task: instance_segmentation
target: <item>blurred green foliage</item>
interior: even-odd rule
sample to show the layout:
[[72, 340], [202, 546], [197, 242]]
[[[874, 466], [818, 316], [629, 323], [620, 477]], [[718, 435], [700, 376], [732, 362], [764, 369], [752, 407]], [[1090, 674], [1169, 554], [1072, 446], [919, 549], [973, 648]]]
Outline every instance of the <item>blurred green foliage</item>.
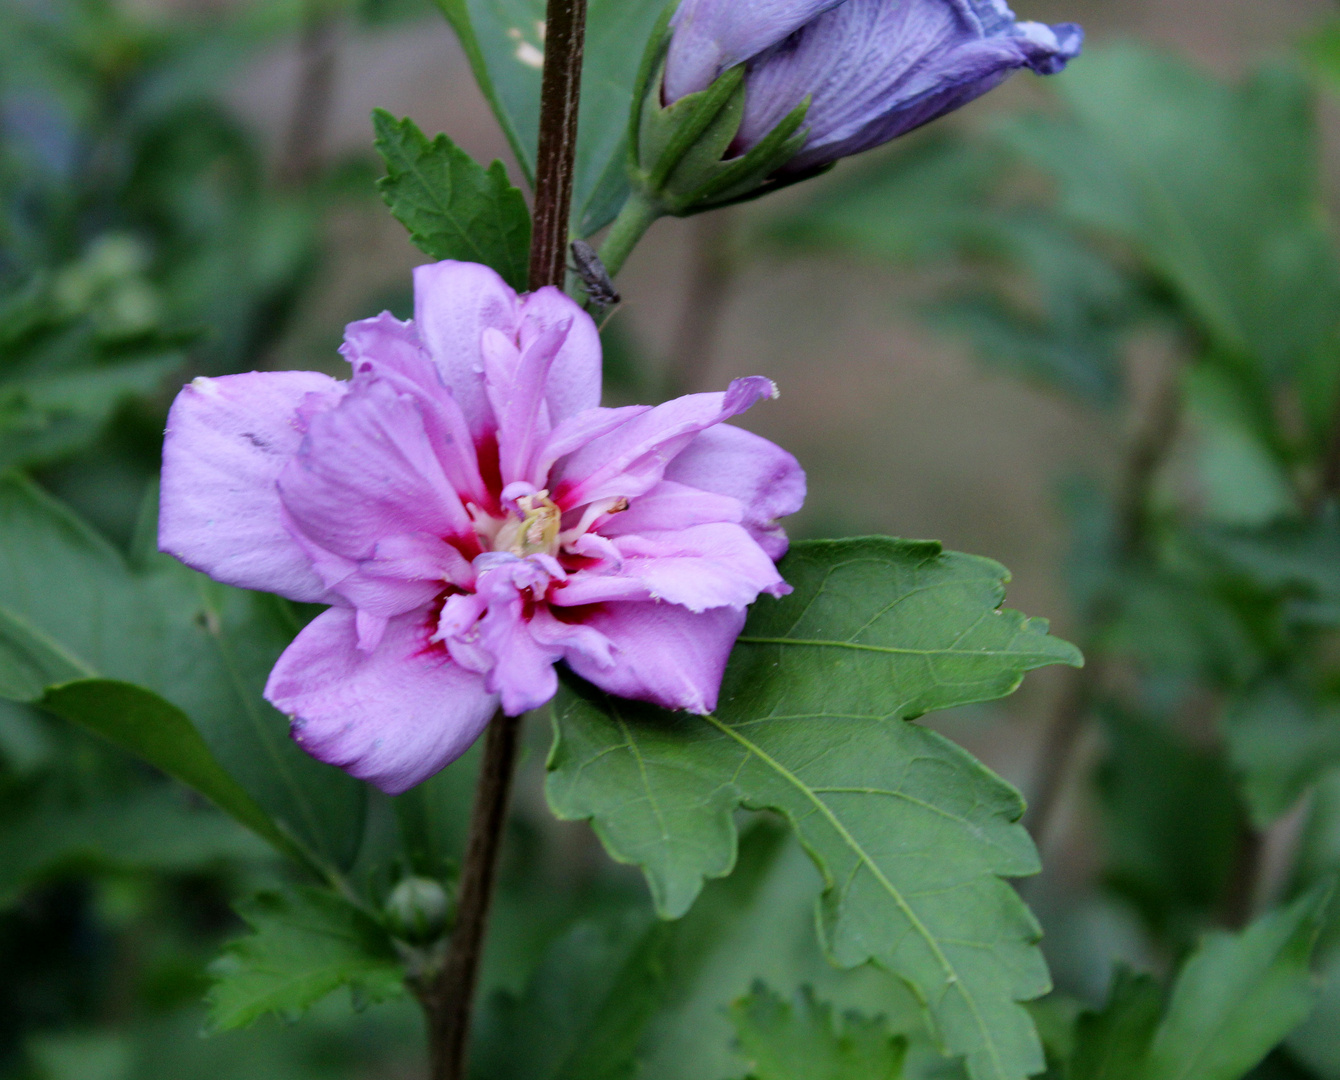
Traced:
[[[347, 193], [331, 169], [282, 181], [252, 132], [221, 104], [220, 87], [269, 42], [292, 39], [315, 14], [371, 26], [424, 13], [419, 0], [372, 0], [320, 10], [282, 2], [199, 19], [134, 12], [110, 0], [0, 0], [0, 470], [21, 469], [0, 488], [0, 612], [8, 642], [0, 683], [0, 1076], [17, 1080], [297, 1080], [412, 1075], [421, 1057], [420, 1019], [405, 999], [353, 1016], [332, 990], [350, 985], [356, 1007], [399, 996], [401, 971], [432, 958], [391, 934], [380, 905], [406, 873], [449, 882], [461, 854], [474, 757], [394, 801], [320, 768], [294, 749], [256, 691], [271, 661], [308, 613], [209, 583], [152, 553], [152, 483], [171, 383], [265, 365], [315, 281], [326, 213]], [[1122, 472], [1073, 482], [1074, 587], [1091, 661], [1084, 699], [1101, 735], [1091, 794], [1101, 834], [1094, 903], [1131, 916], [1156, 975], [1117, 975], [1104, 1006], [1070, 984], [1032, 1010], [1054, 1078], [1128, 1080], [1257, 1076], [1340, 1080], [1340, 916], [1326, 909], [1327, 883], [1340, 867], [1340, 274], [1321, 184], [1314, 91], [1302, 70], [1283, 63], [1233, 85], [1160, 53], [1132, 46], [1094, 51], [1060, 80], [1055, 108], [976, 129], [938, 128], [816, 184], [813, 195], [755, 218], [770, 251], [942, 271], [923, 314], [995, 368], [1060, 396], [1110, 435]], [[832, 968], [815, 940], [813, 898], [829, 884], [776, 820], [739, 811], [739, 857], [678, 922], [659, 922], [634, 875], [605, 861], [588, 834], [524, 800], [514, 813], [484, 985], [474, 1074], [481, 1080], [965, 1077], [962, 1064], [940, 1054], [912, 991], [878, 968]], [[657, 5], [593, 5], [592, 69], [604, 78], [585, 106], [577, 230], [605, 222], [622, 195], [623, 87], [640, 52], [626, 45]], [[489, 84], [515, 49], [504, 28], [536, 5], [442, 3]], [[511, 208], [506, 228], [519, 229], [519, 194], [406, 126], [383, 129]], [[527, 170], [534, 70], [489, 93]], [[137, 747], [152, 761], [209, 794], [214, 806], [124, 752], [126, 717], [164, 732], [185, 718], [200, 740]], [[1340, 86], [1340, 30], [1331, 26], [1304, 44], [1304, 67], [1324, 87]], [[649, 385], [635, 341], [615, 322], [608, 356], [618, 393]], [[1109, 967], [1118, 937], [1100, 920], [1076, 948], [1089, 972]], [[537, 787], [546, 734], [533, 724], [524, 786]], [[1152, 400], [1131, 365], [1134, 352], [1159, 356]], [[308, 869], [285, 866], [233, 817], [257, 827]], [[1259, 872], [1267, 836], [1286, 857], [1273, 878]], [[1308, 966], [1317, 937], [1323, 980], [1315, 1011]], [[255, 1027], [199, 1040], [200, 1027], [233, 1028], [265, 1016]]]

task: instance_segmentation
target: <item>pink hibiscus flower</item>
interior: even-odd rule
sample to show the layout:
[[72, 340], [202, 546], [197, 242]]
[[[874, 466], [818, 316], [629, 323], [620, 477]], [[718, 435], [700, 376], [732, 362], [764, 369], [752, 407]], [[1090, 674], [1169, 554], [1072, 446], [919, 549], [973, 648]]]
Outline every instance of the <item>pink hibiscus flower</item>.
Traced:
[[601, 347], [593, 321], [553, 287], [520, 296], [484, 266], [447, 261], [415, 271], [415, 319], [402, 323], [388, 314], [349, 325], [342, 351], [354, 370], [348, 383], [314, 372], [258, 372], [194, 381], [183, 389], [171, 409], [164, 448], [160, 548], [221, 582], [332, 606], [309, 624], [281, 656], [267, 683], [265, 697], [292, 719], [294, 736], [308, 752], [395, 795], [431, 776], [470, 747], [499, 705], [511, 716], [542, 705], [557, 692], [556, 661], [610, 693], [702, 713], [714, 709], [724, 667], [749, 605], [763, 591], [778, 597], [790, 590], [774, 567], [788, 543], [776, 520], [801, 508], [806, 482], [796, 459], [767, 440], [722, 422], [777, 392], [767, 378], [736, 379], [726, 392], [689, 395], [656, 407], [600, 408]]

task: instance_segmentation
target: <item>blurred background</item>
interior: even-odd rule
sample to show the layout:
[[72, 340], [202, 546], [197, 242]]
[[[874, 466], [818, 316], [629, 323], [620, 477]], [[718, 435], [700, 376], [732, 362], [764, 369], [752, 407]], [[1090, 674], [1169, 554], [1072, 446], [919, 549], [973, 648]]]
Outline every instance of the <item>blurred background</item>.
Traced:
[[[625, 303], [606, 330], [608, 397], [647, 400], [764, 373], [783, 391], [746, 423], [796, 453], [810, 475], [810, 502], [790, 527], [801, 538], [888, 532], [998, 559], [1013, 571], [1009, 602], [1087, 648], [1088, 675], [1038, 672], [1007, 702], [932, 719], [1028, 795], [1047, 871], [1022, 887], [1044, 923], [1058, 995], [1038, 1016], [1101, 1000], [1116, 961], [1165, 972], [1207, 925], [1234, 925], [1340, 862], [1334, 633], [1340, 545], [1297, 524], [1340, 488], [1331, 476], [1337, 299], [1328, 211], [1340, 192], [1340, 23], [1331, 0], [1020, 0], [1020, 17], [1083, 23], [1092, 52], [1056, 81], [1022, 76], [948, 120], [774, 198], [697, 219], [657, 223], [620, 278]], [[424, 260], [378, 198], [369, 111], [378, 106], [450, 135], [479, 160], [511, 157], [448, 26], [428, 0], [176, 0], [0, 0], [0, 469], [19, 467], [127, 551], [156, 473], [163, 417], [177, 385], [199, 373], [342, 366], [336, 351], [344, 323], [385, 310], [409, 314], [409, 269]], [[296, 1024], [200, 1038], [208, 961], [241, 926], [229, 903], [281, 873], [260, 844], [198, 806], [181, 820], [179, 792], [92, 738], [0, 701], [0, 1077], [28, 1080], [414, 1078], [422, 1052], [418, 1018], [408, 1004], [351, 1012], [341, 997]], [[715, 931], [706, 976], [655, 1025], [642, 1075], [727, 1080], [734, 1067], [721, 1007], [764, 970], [779, 989], [811, 981], [836, 1002], [911, 1017], [906, 996], [883, 975], [827, 971], [807, 927], [813, 870], [763, 822], [751, 835], [741, 876], [768, 918]], [[547, 732], [534, 721], [489, 969], [482, 1077], [504, 1075], [486, 1059], [489, 1032], [503, 1032], [534, 971], [587, 939], [587, 961], [619, 936], [606, 924], [572, 925], [579, 904], [626, 918], [642, 904], [641, 881], [609, 865], [585, 827], [553, 824], [539, 788]], [[1340, 1078], [1340, 979], [1329, 979], [1319, 1015], [1263, 1066], [1262, 1076]], [[1275, 726], [1298, 714], [1286, 751], [1263, 749], [1253, 707]], [[1132, 198], [1186, 199], [1186, 235]], [[921, 1045], [916, 1076], [961, 1075]]]

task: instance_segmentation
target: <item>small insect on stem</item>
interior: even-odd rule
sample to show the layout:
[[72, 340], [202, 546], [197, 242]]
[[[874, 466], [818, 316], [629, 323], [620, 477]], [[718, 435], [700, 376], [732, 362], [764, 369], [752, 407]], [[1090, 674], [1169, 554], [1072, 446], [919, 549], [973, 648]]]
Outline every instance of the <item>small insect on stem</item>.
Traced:
[[606, 309], [618, 306], [621, 302], [621, 297], [603, 263], [593, 247], [585, 241], [579, 239], [571, 242], [570, 248], [575, 264], [572, 269], [581, 280], [590, 302], [598, 309], [598, 313], [603, 314]]

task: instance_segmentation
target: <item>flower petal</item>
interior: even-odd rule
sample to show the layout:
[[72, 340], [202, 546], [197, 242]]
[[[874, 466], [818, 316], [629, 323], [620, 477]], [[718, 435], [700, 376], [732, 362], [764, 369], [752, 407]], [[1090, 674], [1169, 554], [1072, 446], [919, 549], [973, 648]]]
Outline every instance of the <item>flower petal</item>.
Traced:
[[559, 647], [542, 643], [531, 632], [525, 613], [526, 604], [520, 590], [528, 587], [542, 596], [549, 578], [527, 560], [511, 560], [509, 564], [481, 573], [478, 580], [479, 595], [488, 603], [488, 611], [476, 626], [478, 644], [493, 658], [494, 663], [487, 677], [489, 689], [500, 695], [503, 709], [508, 715], [515, 716], [547, 703], [557, 691], [557, 677], [552, 666], [563, 654]]
[[600, 406], [602, 384], [602, 347], [598, 329], [593, 319], [583, 308], [557, 288], [546, 286], [522, 298], [519, 337], [519, 346], [524, 353], [539, 339], [556, 333], [560, 343], [547, 376], [544, 392], [551, 421], [555, 426], [578, 413]]
[[414, 272], [415, 296], [415, 325], [419, 336], [441, 373], [442, 381], [460, 406], [475, 441], [495, 431], [496, 423], [486, 395], [483, 377], [482, 338], [485, 330], [492, 328], [514, 340], [520, 318], [516, 294], [495, 271], [478, 264], [449, 260], [417, 267]]
[[488, 496], [480, 471], [472, 434], [460, 406], [447, 388], [442, 370], [424, 350], [414, 323], [398, 321], [387, 311], [377, 317], [348, 324], [340, 351], [350, 363], [356, 375], [370, 374], [389, 383], [398, 391], [411, 393], [419, 400], [428, 432], [448, 478], [458, 493], [479, 505], [487, 504]]
[[483, 678], [459, 668], [440, 648], [428, 647], [426, 613], [418, 612], [390, 620], [376, 648], [370, 653], [359, 650], [353, 611], [332, 608], [310, 623], [281, 656], [266, 685], [265, 696], [278, 709], [293, 718], [293, 738], [313, 757], [341, 768], [395, 796], [430, 777], [465, 752], [485, 728], [496, 707], [497, 699], [486, 691]]
[[326, 375], [310, 372], [255, 372], [210, 379], [198, 378], [181, 390], [169, 414], [163, 456], [159, 548], [217, 580], [244, 588], [274, 592], [302, 602], [330, 602], [329, 594], [301, 548], [285, 528], [276, 481], [285, 465], [298, 451], [305, 430], [299, 415], [300, 406], [335, 405], [345, 386]]
[[801, 172], [888, 141], [986, 93], [1019, 68], [1027, 66], [1042, 73], [1055, 73], [1079, 52], [1083, 32], [1069, 24], [1057, 28], [1058, 34], [1039, 24], [1016, 24], [1008, 7], [993, 0], [907, 0], [901, 4], [880, 0], [846, 0], [842, 5], [817, 17], [786, 43], [754, 58], [748, 74], [745, 113], [736, 141], [741, 149], [756, 144], [808, 95], [812, 99], [806, 118], [809, 135], [804, 149], [784, 167], [787, 172]]
[[771, 559], [742, 526], [728, 523], [713, 523], [669, 531], [616, 537], [604, 542], [614, 547], [618, 561], [608, 560], [571, 574], [561, 588], [550, 590], [550, 603], [565, 608], [596, 603], [661, 600], [698, 612], [724, 606], [744, 609], [763, 591], [779, 597], [791, 591]]
[[663, 480], [646, 493], [633, 500], [628, 508], [598, 520], [594, 529], [603, 537], [615, 537], [633, 534], [663, 532], [704, 524], [722, 522], [740, 523], [745, 512], [739, 500], [729, 496], [712, 493], [693, 486]]
[[790, 591], [771, 559], [739, 524], [718, 523], [695, 526], [668, 532], [619, 537], [613, 541], [624, 560], [622, 576], [636, 579], [647, 585], [653, 599], [661, 599], [697, 612], [723, 606], [745, 608], [763, 591], [779, 597]]
[[666, 480], [736, 498], [744, 508], [743, 523], [753, 537], [774, 561], [779, 560], [788, 548], [787, 537], [778, 520], [800, 511], [806, 496], [806, 476], [795, 457], [767, 439], [730, 424], [722, 424], [703, 431], [670, 463], [665, 472]]
[[845, 0], [752, 0], [748, 4], [737, 0], [683, 0], [672, 21], [674, 32], [667, 58], [664, 85], [665, 102], [669, 104], [688, 94], [705, 89], [722, 73], [781, 41], [821, 13], [840, 4]]
[[585, 616], [583, 624], [607, 637], [614, 644], [613, 665], [606, 667], [580, 651], [571, 651], [565, 658], [571, 670], [610, 694], [702, 714], [715, 710], [722, 677], [734, 642], [743, 628], [747, 613], [733, 608], [717, 608], [697, 615], [672, 604], [631, 603], [602, 605]]
[[352, 560], [372, 559], [378, 542], [393, 535], [420, 532], [440, 537], [459, 537], [463, 543], [474, 543], [473, 524], [445, 475], [428, 434], [416, 399], [398, 393], [385, 381], [361, 375], [339, 406], [314, 418], [300, 451], [279, 476], [281, 497], [296, 526], [313, 542], [331, 552]]
[[609, 433], [590, 442], [557, 464], [558, 481], [551, 496], [565, 511], [602, 498], [623, 497], [631, 499], [647, 491], [659, 482], [667, 465], [697, 433], [747, 410], [761, 398], [778, 396], [775, 385], [767, 378], [753, 377], [734, 380], [726, 392], [694, 394], [675, 399], [635, 417]]
[[550, 473], [556, 461], [580, 449], [597, 438], [607, 434], [634, 418], [652, 411], [652, 406], [626, 406], [618, 408], [595, 408], [586, 410], [569, 417], [554, 428], [536, 454], [533, 475], [529, 478], [537, 489], [548, 485]]

